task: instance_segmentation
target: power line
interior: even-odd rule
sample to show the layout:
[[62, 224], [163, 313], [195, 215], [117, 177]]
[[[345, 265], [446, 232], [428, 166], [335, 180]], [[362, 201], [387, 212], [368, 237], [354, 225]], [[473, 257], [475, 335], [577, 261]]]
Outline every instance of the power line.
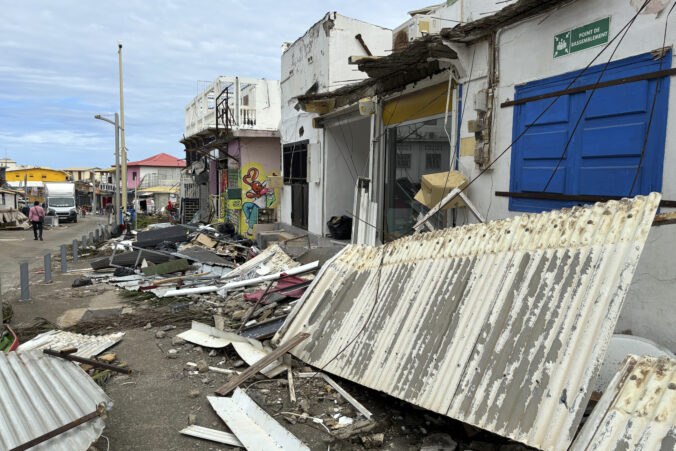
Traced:
[[[646, 132], [636, 172], [629, 192], [628, 197], [631, 197], [633, 191], [637, 182], [644, 157], [652, 121], [661, 79], [657, 78], [656, 85], [652, 105]], [[665, 25], [661, 52], [663, 52], [660, 59], [659, 70], [661, 70], [663, 65], [665, 55], [664, 50], [665, 47], [669, 16], [676, 5], [674, 2], [665, 19]]]
[[613, 57], [623, 40], [637, 16], [634, 16], [628, 24], [630, 25], [624, 29], [623, 33], [598, 77], [589, 95], [570, 135], [561, 155], [558, 160], [556, 165], [542, 191], [542, 192], [546, 192], [548, 187], [553, 179], [560, 166], [575, 135], [577, 129], [582, 120], [587, 109], [600, 83], [602, 78], [611, 62]]
[[[449, 199], [449, 202], [457, 197], [464, 192], [480, 177], [486, 172], [501, 158], [507, 153], [520, 138], [524, 136], [527, 131], [536, 124], [539, 119], [547, 112], [562, 95], [558, 95], [553, 100], [532, 123], [527, 126], [511, 143], [476, 176], [469, 181], [467, 185], [459, 191], [453, 198]], [[619, 33], [604, 46], [600, 51], [587, 65], [568, 85], [566, 89], [570, 88], [594, 62], [618, 37], [627, 27], [629, 27], [642, 11], [650, 0], [646, 0], [644, 3], [630, 21], [621, 28]]]

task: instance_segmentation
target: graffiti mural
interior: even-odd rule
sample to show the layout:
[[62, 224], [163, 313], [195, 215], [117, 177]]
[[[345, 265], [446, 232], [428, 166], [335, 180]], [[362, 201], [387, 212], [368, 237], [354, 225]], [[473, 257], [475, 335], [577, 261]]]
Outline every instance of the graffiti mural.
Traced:
[[[259, 209], [272, 208], [277, 204], [279, 196], [276, 189], [267, 187], [267, 176], [265, 171], [259, 163], [248, 163], [243, 167], [241, 172], [242, 176], [242, 215], [240, 229], [240, 233], [249, 238], [255, 237], [258, 220]], [[273, 171], [270, 175], [274, 175]]]

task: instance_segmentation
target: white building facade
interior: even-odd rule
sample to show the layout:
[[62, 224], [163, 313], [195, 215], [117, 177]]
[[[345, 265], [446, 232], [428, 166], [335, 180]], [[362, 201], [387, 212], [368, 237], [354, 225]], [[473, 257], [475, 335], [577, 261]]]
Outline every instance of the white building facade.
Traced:
[[[354, 163], [366, 162], [362, 185], [333, 206], [341, 210], [347, 202], [354, 205], [353, 241], [376, 245], [413, 232], [412, 227], [429, 209], [413, 199], [421, 187], [422, 176], [456, 169], [472, 184], [464, 191], [481, 217], [490, 220], [577, 205], [593, 201], [659, 191], [668, 202], [676, 199], [676, 180], [668, 175], [676, 163], [672, 124], [676, 119], [668, 110], [675, 100], [670, 85], [675, 27], [665, 29], [669, 2], [654, 0], [641, 9], [644, 2], [603, 0], [549, 1], [521, 0], [505, 4], [502, 10], [491, 15], [489, 2], [460, 2], [416, 13], [408, 22], [394, 31], [392, 56], [354, 60], [371, 77], [354, 88], [299, 96], [301, 106], [308, 111], [322, 110], [314, 125], [324, 127], [324, 143], [351, 141], [350, 130], [359, 144], [352, 147], [366, 153]], [[673, 331], [672, 292], [676, 270], [669, 257], [676, 253], [675, 224], [653, 227], [624, 306], [617, 332], [628, 331], [676, 350], [676, 335]], [[435, 227], [450, 227], [478, 221], [468, 208], [463, 207], [439, 212], [431, 221]], [[426, 18], [445, 17], [444, 30], [435, 35], [433, 25], [420, 25]], [[356, 104], [363, 97], [369, 98], [375, 114], [361, 116]], [[419, 34], [412, 39], [396, 35], [404, 29]], [[369, 133], [350, 128], [367, 120]], [[309, 223], [319, 223], [320, 215], [314, 211]], [[325, 173], [334, 171], [327, 160], [322, 166]], [[671, 211], [672, 203], [663, 203], [662, 212]], [[333, 209], [326, 198], [325, 212]]]
[[[341, 142], [343, 152], [327, 154], [325, 140], [337, 139], [312, 125], [318, 113], [300, 110], [296, 98], [307, 93], [333, 91], [367, 77], [348, 62], [349, 57], [355, 55], [384, 55], [391, 50], [391, 30], [330, 12], [293, 43], [287, 44], [281, 59], [281, 120], [282, 166], [284, 178], [284, 188], [280, 190], [280, 207], [282, 224], [295, 226], [321, 236], [326, 233], [326, 222], [332, 217], [351, 213], [352, 205], [350, 200], [333, 209], [328, 207], [352, 194], [358, 175], [366, 175], [367, 160], [354, 158], [360, 154], [352, 146], [361, 146], [361, 142], [350, 140], [350, 132], [354, 136], [355, 130], [343, 130], [347, 135], [338, 137]], [[369, 120], [355, 127], [369, 129]], [[342, 175], [349, 168], [350, 178], [346, 180]]]

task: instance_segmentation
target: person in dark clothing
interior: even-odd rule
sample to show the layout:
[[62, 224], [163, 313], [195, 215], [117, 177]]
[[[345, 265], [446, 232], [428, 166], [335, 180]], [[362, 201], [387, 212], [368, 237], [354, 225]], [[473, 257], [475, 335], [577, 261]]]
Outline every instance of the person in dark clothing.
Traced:
[[43, 240], [43, 226], [45, 214], [44, 209], [40, 205], [39, 201], [35, 201], [34, 206], [30, 208], [29, 215], [29, 220], [31, 221], [33, 228], [35, 240]]

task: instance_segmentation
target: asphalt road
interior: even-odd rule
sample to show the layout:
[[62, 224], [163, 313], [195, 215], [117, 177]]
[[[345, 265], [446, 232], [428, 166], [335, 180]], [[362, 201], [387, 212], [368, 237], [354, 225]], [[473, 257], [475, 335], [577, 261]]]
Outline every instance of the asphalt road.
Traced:
[[74, 239], [81, 240], [82, 236], [94, 231], [98, 224], [107, 224], [107, 217], [90, 215], [79, 218], [77, 223], [66, 223], [58, 227], [43, 231], [43, 241], [35, 241], [32, 230], [0, 230], [0, 283], [3, 291], [19, 286], [19, 265], [24, 262], [29, 262], [29, 272], [43, 268], [44, 254], [51, 253], [53, 257], [60, 255], [60, 245], [65, 244], [71, 244]]

